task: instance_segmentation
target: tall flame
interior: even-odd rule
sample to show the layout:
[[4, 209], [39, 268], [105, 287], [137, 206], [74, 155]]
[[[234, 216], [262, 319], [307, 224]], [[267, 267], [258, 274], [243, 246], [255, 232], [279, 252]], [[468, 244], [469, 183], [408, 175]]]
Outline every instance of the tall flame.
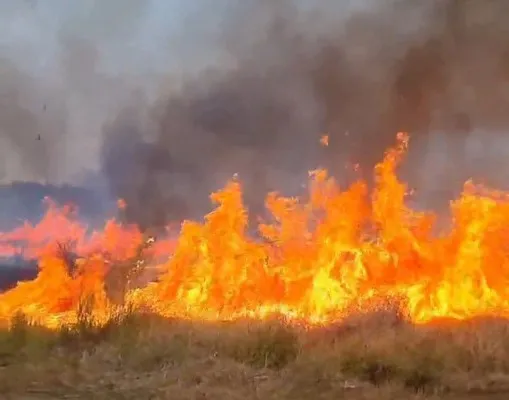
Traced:
[[[412, 211], [406, 204], [407, 186], [397, 179], [396, 170], [406, 151], [408, 136], [399, 133], [397, 146], [386, 153], [383, 161], [375, 167], [375, 187], [370, 191], [366, 182], [359, 180], [344, 190], [323, 170], [310, 172], [309, 195], [306, 200], [283, 197], [271, 192], [265, 201], [273, 219], [259, 224], [260, 238], [247, 234], [247, 213], [242, 201], [241, 184], [234, 179], [222, 190], [210, 196], [218, 207], [206, 217], [204, 223], [185, 222], [177, 239], [162, 240], [146, 246], [147, 238], [135, 227], [108, 220], [103, 231], [87, 236], [85, 228], [74, 221], [71, 208], [59, 208], [52, 204], [43, 220], [36, 226], [26, 225], [0, 236], [0, 248], [4, 254], [12, 254], [20, 241], [27, 248], [25, 255], [38, 258], [40, 271], [35, 280], [23, 283], [0, 295], [0, 318], [7, 320], [20, 311], [48, 325], [53, 325], [74, 319], [84, 298], [94, 298], [94, 309], [98, 316], [106, 314], [112, 305], [111, 285], [127, 276], [121, 298], [165, 316], [201, 319], [263, 318], [272, 312], [312, 323], [326, 323], [343, 317], [354, 307], [369, 307], [373, 300], [394, 297], [402, 301], [410, 318], [417, 324], [444, 317], [462, 319], [483, 315], [509, 316], [509, 244], [509, 194], [478, 188], [467, 181], [462, 196], [451, 203], [452, 227], [438, 235], [434, 233], [435, 214]], [[131, 285], [132, 276], [144, 276], [148, 271], [156, 271], [141, 284]], [[79, 255], [77, 260], [68, 260], [63, 243]], [[141, 273], [133, 274], [142, 264]]]

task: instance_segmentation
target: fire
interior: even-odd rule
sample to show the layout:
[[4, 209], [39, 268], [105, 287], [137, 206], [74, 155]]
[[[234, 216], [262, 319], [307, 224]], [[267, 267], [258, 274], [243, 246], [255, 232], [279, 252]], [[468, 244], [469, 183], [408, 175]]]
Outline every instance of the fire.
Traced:
[[327, 147], [329, 144], [329, 135], [322, 135], [322, 137], [320, 139], [320, 144], [323, 146]]
[[309, 196], [305, 199], [285, 198], [273, 192], [267, 196], [266, 205], [273, 219], [259, 224], [260, 238], [247, 234], [248, 217], [242, 199], [241, 184], [235, 179], [210, 197], [218, 206], [202, 223], [185, 221], [177, 238], [148, 239], [134, 226], [126, 226], [112, 220], [107, 222], [103, 231], [88, 235], [87, 230], [73, 219], [73, 210], [50, 204], [48, 213], [37, 226], [26, 225], [0, 236], [0, 247], [4, 254], [16, 252], [20, 242], [24, 243], [26, 256], [38, 258], [40, 271], [38, 277], [0, 295], [0, 318], [7, 320], [19, 311], [50, 326], [75, 319], [85, 299], [93, 299], [93, 311], [98, 317], [105, 316], [115, 303], [128, 302], [164, 316], [214, 320], [246, 317], [263, 318], [272, 313], [280, 313], [289, 318], [312, 323], [326, 323], [342, 318], [354, 307], [368, 307], [376, 299], [397, 298], [404, 304], [409, 317], [416, 323], [425, 323], [438, 318], [463, 319], [488, 315], [509, 317], [509, 246], [506, 240], [509, 234], [509, 194], [475, 187], [471, 182], [466, 182], [463, 194], [451, 204], [452, 226], [440, 234], [434, 232], [435, 214], [413, 211], [405, 203], [409, 188], [397, 178], [396, 171], [406, 151], [408, 136], [400, 133], [396, 147], [389, 150], [375, 169], [376, 184], [371, 191], [361, 179], [343, 190], [324, 170], [310, 172]]

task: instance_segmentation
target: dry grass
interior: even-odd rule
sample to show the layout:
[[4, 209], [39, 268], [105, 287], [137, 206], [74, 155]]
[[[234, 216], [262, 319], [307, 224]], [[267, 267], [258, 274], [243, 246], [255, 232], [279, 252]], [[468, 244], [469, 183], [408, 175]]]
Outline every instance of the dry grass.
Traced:
[[32, 325], [21, 315], [16, 317], [11, 329], [0, 331], [0, 398], [27, 399], [227, 399], [391, 399], [449, 398], [457, 400], [467, 398], [504, 399], [509, 395], [509, 322], [501, 320], [470, 321], [465, 323], [439, 323], [433, 326], [417, 327], [410, 324], [393, 308], [353, 316], [340, 324], [318, 329], [290, 326], [277, 318], [264, 322], [242, 321], [210, 324], [185, 321], [165, 320], [138, 312], [129, 311], [115, 314], [105, 326], [96, 326], [84, 313], [76, 325], [54, 332]]

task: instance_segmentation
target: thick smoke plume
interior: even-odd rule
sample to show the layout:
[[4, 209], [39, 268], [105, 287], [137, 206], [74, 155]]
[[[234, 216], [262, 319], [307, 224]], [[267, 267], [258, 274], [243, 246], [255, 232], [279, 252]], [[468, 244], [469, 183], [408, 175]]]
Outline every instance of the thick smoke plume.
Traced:
[[[196, 2], [194, 17], [184, 22], [186, 32], [196, 32], [185, 40], [182, 72], [162, 75], [156, 69], [136, 76], [118, 73], [115, 77], [97, 71], [103, 57], [116, 57], [114, 50], [105, 55], [94, 46], [94, 39], [85, 40], [79, 34], [60, 34], [66, 70], [65, 96], [79, 97], [73, 107], [74, 137], [82, 146], [71, 143], [63, 114], [48, 125], [62, 132], [65, 148], [51, 142], [41, 152], [42, 161], [34, 156], [30, 146], [15, 142], [14, 131], [33, 131], [29, 118], [15, 117], [6, 129], [12, 142], [27, 153], [31, 170], [56, 174], [62, 166], [52, 163], [52, 154], [62, 151], [83, 157], [84, 131], [101, 131], [99, 145], [88, 145], [113, 197], [127, 200], [126, 218], [148, 228], [159, 227], [170, 221], [200, 216], [209, 209], [208, 194], [237, 172], [245, 187], [247, 203], [253, 213], [261, 212], [264, 194], [272, 189], [295, 195], [301, 191], [308, 169], [325, 166], [343, 182], [355, 177], [347, 167], [358, 162], [367, 175], [400, 130], [411, 132], [411, 150], [403, 174], [417, 190], [420, 202], [426, 206], [440, 206], [460, 189], [462, 181], [471, 176], [499, 186], [508, 185], [500, 170], [507, 165], [502, 151], [509, 121], [509, 30], [505, 27], [509, 4], [503, 0], [432, 0], [424, 2], [400, 0], [345, 2], [321, 2], [310, 7], [307, 2], [252, 0], [243, 2]], [[147, 36], [147, 25], [141, 5], [133, 0], [121, 25], [110, 36], [112, 44]], [[318, 142], [323, 133], [330, 134], [330, 145], [324, 149]], [[9, 93], [8, 104], [23, 105], [25, 101]], [[171, 45], [158, 47], [158, 54], [172, 55]], [[97, 18], [115, 13], [98, 7]], [[9, 80], [36, 87], [30, 81], [14, 77]], [[212, 66], [199, 69], [195, 64]]]
[[[205, 211], [208, 193], [237, 171], [246, 187], [247, 203], [258, 213], [265, 193], [272, 189], [296, 193], [304, 180], [306, 170], [318, 165], [326, 166], [340, 177], [346, 175], [345, 166], [358, 161], [367, 172], [393, 142], [396, 131], [409, 131], [413, 139], [407, 175], [428, 200], [448, 200], [460, 187], [461, 182], [474, 173], [484, 178], [494, 177], [493, 164], [483, 165], [467, 155], [468, 139], [489, 142], [490, 132], [504, 131], [508, 125], [509, 94], [507, 90], [509, 38], [502, 16], [509, 11], [506, 2], [454, 1], [413, 2], [409, 1], [375, 2], [342, 18], [339, 5], [332, 11], [326, 7], [305, 13], [291, 2], [273, 2], [255, 1], [231, 11], [223, 33], [233, 62], [229, 69], [202, 74], [184, 85], [180, 91], [161, 98], [146, 122], [132, 112], [126, 112], [107, 128], [104, 158], [105, 171], [116, 192], [129, 202], [128, 217], [148, 225]], [[330, 146], [325, 149], [319, 147], [319, 136], [325, 132], [330, 133]], [[153, 133], [149, 142], [143, 138], [148, 128]], [[445, 145], [432, 145], [443, 134]], [[440, 165], [439, 156], [444, 156], [451, 162]], [[329, 22], [323, 13], [331, 12], [335, 17]]]

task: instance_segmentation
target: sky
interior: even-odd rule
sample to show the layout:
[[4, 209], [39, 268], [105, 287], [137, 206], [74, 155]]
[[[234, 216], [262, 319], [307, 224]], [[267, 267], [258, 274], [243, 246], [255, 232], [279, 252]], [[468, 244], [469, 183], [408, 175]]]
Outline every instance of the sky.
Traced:
[[[181, 60], [187, 56], [184, 44], [192, 41], [192, 37], [210, 35], [218, 21], [209, 12], [206, 18], [197, 18], [197, 13], [206, 12], [211, 2], [199, 1], [194, 3], [178, 0], [151, 0], [147, 1], [131, 0], [106, 2], [91, 0], [80, 2], [71, 2], [64, 0], [56, 0], [49, 2], [34, 0], [17, 1], [13, 0], [4, 0], [0, 3], [2, 23], [0, 43], [3, 55], [11, 57], [35, 74], [44, 74], [57, 71], [59, 44], [59, 35], [73, 34], [78, 35], [94, 43], [104, 55], [101, 65], [113, 72], [144, 71], [181, 67]], [[191, 52], [194, 57], [198, 52]]]
[[[179, 0], [87, 0], [76, 2], [65, 0], [42, 1], [38, 0], [1, 0], [0, 5], [0, 56], [15, 60], [22, 68], [39, 77], [50, 76], [55, 79], [58, 75], [60, 59], [61, 36], [75, 35], [87, 40], [101, 51], [100, 68], [112, 73], [149, 73], [154, 72], [179, 74], [191, 70], [202, 69], [208, 65], [224, 62], [227, 56], [221, 48], [221, 38], [222, 26], [228, 19], [229, 12], [240, 4], [233, 0], [197, 0], [193, 1]], [[354, 10], [368, 6], [374, 0], [343, 0], [340, 7], [335, 7], [335, 0], [322, 0], [317, 8], [340, 11], [329, 13], [330, 22], [335, 24]], [[312, 9], [314, 2], [300, 1], [302, 9]]]
[[[11, 129], [7, 122], [0, 123], [0, 154], [4, 164], [0, 166], [1, 181], [22, 180], [34, 180], [71, 181], [84, 170], [96, 167], [101, 140], [100, 129], [106, 118], [116, 112], [130, 92], [137, 90], [153, 96], [164, 87], [177, 86], [184, 78], [212, 65], [224, 63], [227, 59], [218, 44], [218, 33], [224, 16], [218, 3], [208, 0], [192, 2], [177, 0], [118, 0], [104, 1], [88, 0], [77, 2], [62, 0], [43, 1], [37, 0], [0, 0], [0, 96], [12, 109], [15, 101], [11, 93], [16, 91], [20, 109], [10, 110], [9, 115], [29, 111], [34, 124], [14, 133], [5, 131]], [[60, 161], [51, 171], [44, 168], [27, 169], [21, 155], [27, 157], [22, 151], [35, 146], [31, 141], [39, 129], [45, 143], [43, 151], [49, 152]], [[36, 148], [27, 156], [35, 157]]]

